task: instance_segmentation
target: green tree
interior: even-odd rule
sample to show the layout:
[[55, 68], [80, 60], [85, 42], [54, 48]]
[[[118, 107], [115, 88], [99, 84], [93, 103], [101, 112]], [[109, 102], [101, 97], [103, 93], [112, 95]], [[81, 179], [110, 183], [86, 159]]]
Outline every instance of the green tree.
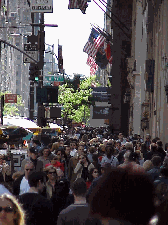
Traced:
[[[20, 108], [24, 106], [24, 104], [22, 100], [22, 96], [21, 95], [17, 95], [17, 103], [5, 103], [4, 106], [4, 110], [3, 115], [6, 116], [6, 115], [13, 116], [17, 116], [21, 114], [19, 114]], [[12, 93], [8, 91], [4, 92], [0, 92], [0, 96], [7, 94], [8, 94]]]
[[91, 97], [91, 95], [92, 89], [90, 88], [94, 83], [94, 86], [100, 86], [100, 85], [96, 80], [96, 76], [95, 76], [88, 78], [80, 82], [80, 87], [76, 90], [75, 91], [72, 85], [71, 86], [67, 83], [60, 86], [59, 87], [59, 91], [58, 102], [63, 106], [62, 115], [63, 118], [67, 118], [71, 119], [75, 122], [87, 122], [90, 117], [90, 106], [91, 102], [89, 101], [89, 97]]

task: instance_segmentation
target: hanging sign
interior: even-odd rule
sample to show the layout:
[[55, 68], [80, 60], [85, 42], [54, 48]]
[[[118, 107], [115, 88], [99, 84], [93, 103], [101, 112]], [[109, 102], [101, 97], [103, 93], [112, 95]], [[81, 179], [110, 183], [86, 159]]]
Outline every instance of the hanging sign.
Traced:
[[53, 13], [53, 0], [31, 0], [31, 12], [34, 13]]
[[[38, 61], [38, 52], [39, 54], [38, 49], [38, 45], [36, 44], [24, 44], [24, 51], [34, 59], [37, 61]], [[34, 63], [34, 61], [25, 55], [23, 57], [23, 62], [26, 63], [32, 63], [30, 62]]]

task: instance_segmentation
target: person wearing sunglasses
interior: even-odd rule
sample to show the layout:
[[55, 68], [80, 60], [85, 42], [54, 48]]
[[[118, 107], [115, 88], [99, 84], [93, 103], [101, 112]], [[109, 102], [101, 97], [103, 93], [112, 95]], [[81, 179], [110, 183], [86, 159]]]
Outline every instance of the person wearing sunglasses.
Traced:
[[29, 174], [33, 172], [35, 170], [34, 165], [31, 161], [30, 161], [26, 163], [25, 166], [24, 170], [24, 174], [20, 176], [14, 181], [13, 186], [13, 194], [16, 196], [20, 195], [24, 193], [27, 193], [30, 187], [28, 183], [28, 178]]
[[83, 154], [85, 155], [81, 155], [77, 158], [79, 158], [79, 160], [74, 170], [74, 174], [76, 175], [76, 178], [83, 178], [85, 181], [86, 182], [89, 176], [89, 173], [92, 167], [93, 169], [94, 167], [95, 166], [91, 163], [89, 161], [87, 157], [87, 155]]
[[45, 171], [47, 174], [48, 181], [46, 183], [46, 191], [47, 197], [49, 200], [52, 196], [55, 189], [55, 187], [57, 179], [57, 173], [56, 168], [52, 165], [51, 165], [47, 167], [46, 166]]
[[86, 182], [87, 189], [89, 189], [89, 188], [91, 184], [94, 179], [99, 177], [99, 173], [97, 168], [91, 168], [89, 173], [89, 177], [87, 181]]
[[4, 194], [0, 196], [0, 224], [3, 225], [25, 225], [25, 214], [21, 206], [18, 202], [14, 197], [14, 196], [8, 194]]

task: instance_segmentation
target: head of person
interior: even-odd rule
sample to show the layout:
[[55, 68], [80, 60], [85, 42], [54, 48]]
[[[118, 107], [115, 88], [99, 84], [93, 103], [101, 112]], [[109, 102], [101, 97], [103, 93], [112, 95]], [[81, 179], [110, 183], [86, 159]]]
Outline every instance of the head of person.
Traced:
[[53, 152], [58, 149], [59, 145], [59, 142], [54, 142], [56, 143], [53, 143], [51, 148], [51, 152]]
[[70, 143], [70, 149], [72, 150], [77, 149], [77, 144], [75, 140], [71, 140]]
[[121, 141], [117, 140], [115, 143], [115, 147], [118, 149], [122, 148], [121, 147]]
[[157, 146], [160, 147], [164, 146], [163, 145], [162, 141], [160, 140], [157, 141]]
[[141, 150], [141, 143], [139, 142], [137, 142], [135, 147], [136, 147], [137, 150]]
[[152, 143], [151, 145], [150, 143], [150, 150], [153, 152], [157, 152], [157, 147], [158, 149], [157, 145]]
[[126, 150], [134, 151], [133, 150], [133, 143], [131, 142], [126, 142], [125, 145]]
[[89, 152], [92, 154], [96, 152], [96, 147], [94, 146], [92, 146], [89, 148]]
[[4, 194], [0, 196], [0, 224], [5, 225], [24, 225], [25, 223], [25, 214], [21, 206], [18, 202], [14, 196], [6, 194]]
[[123, 134], [121, 133], [119, 133], [118, 138], [121, 142], [123, 139]]
[[32, 140], [32, 146], [35, 147], [39, 145], [40, 147], [40, 141], [38, 140]]
[[81, 197], [85, 198], [87, 189], [86, 183], [83, 178], [78, 178], [72, 183], [71, 188], [72, 192], [75, 198], [77, 197]]
[[36, 160], [38, 156], [38, 151], [33, 147], [32, 146], [29, 150], [29, 154], [30, 158], [33, 158], [31, 159]]
[[50, 153], [50, 151], [48, 147], [46, 145], [43, 149], [43, 155], [44, 157], [48, 157]]
[[109, 163], [103, 163], [101, 166], [101, 173], [102, 175], [106, 174], [109, 169], [111, 168], [111, 164]]
[[123, 158], [124, 156], [124, 162], [128, 162], [129, 160], [129, 156], [131, 152], [130, 150], [127, 150], [124, 155]]
[[[155, 190], [154, 185], [152, 181], [147, 174], [143, 174], [139, 172], [134, 173], [130, 170], [119, 168], [111, 168], [105, 175], [101, 177], [97, 185], [93, 190], [89, 198], [90, 212], [91, 216], [96, 216], [103, 221], [113, 220], [112, 219], [130, 222], [131, 224], [142, 225], [148, 225], [150, 218], [154, 215], [155, 211], [155, 207], [154, 203], [155, 199]], [[145, 189], [145, 192], [141, 191]]]
[[147, 160], [143, 163], [143, 167], [145, 171], [148, 171], [152, 169], [153, 168], [153, 164], [151, 160]]
[[51, 165], [47, 167], [46, 166], [45, 171], [47, 175], [48, 180], [51, 181], [56, 181], [57, 179], [57, 171], [55, 167]]
[[153, 156], [151, 160], [154, 167], [160, 167], [162, 162], [162, 160], [160, 156]]
[[84, 153], [84, 146], [83, 145], [79, 145], [77, 150], [78, 154], [79, 155], [85, 154]]
[[30, 161], [26, 163], [24, 169], [25, 178], [28, 180], [28, 176], [33, 172], [35, 171], [35, 169], [34, 164]]
[[58, 143], [59, 141], [59, 147], [63, 147], [64, 145], [64, 139], [62, 138], [60, 139], [59, 139]]
[[146, 136], [146, 141], [150, 141], [150, 135], [148, 133]]
[[36, 189], [39, 192], [37, 193], [42, 193], [45, 187], [46, 181], [46, 176], [45, 172], [31, 172], [33, 173], [29, 174], [28, 179], [29, 186]]
[[99, 173], [97, 168], [91, 168], [89, 172], [89, 181], [92, 181], [99, 176]]
[[68, 145], [63, 146], [65, 147], [65, 152], [66, 156], [69, 156], [70, 154], [70, 146]]
[[139, 154], [136, 152], [131, 152], [129, 155], [129, 159], [128, 157], [129, 162], [134, 162], [138, 163], [139, 161]]
[[87, 163], [85, 162], [89, 162], [89, 161], [86, 155], [86, 154], [82, 154], [78, 156], [79, 162], [80, 160], [82, 164]]
[[107, 144], [105, 150], [105, 154], [106, 152], [107, 157], [110, 157], [114, 154], [115, 150], [112, 144]]
[[146, 153], [148, 150], [146, 143], [142, 143], [141, 146], [141, 151], [142, 153]]
[[55, 154], [57, 158], [58, 161], [61, 161], [62, 155], [62, 147], [59, 147], [55, 152]]

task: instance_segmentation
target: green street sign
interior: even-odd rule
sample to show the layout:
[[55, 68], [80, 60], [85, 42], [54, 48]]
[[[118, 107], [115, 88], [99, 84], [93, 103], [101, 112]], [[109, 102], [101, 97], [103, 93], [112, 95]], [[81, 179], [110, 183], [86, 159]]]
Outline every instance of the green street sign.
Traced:
[[63, 82], [64, 80], [63, 76], [58, 76], [50, 75], [48, 76], [44, 76], [44, 81], [48, 81], [52, 82], [55, 81], [59, 82]]

